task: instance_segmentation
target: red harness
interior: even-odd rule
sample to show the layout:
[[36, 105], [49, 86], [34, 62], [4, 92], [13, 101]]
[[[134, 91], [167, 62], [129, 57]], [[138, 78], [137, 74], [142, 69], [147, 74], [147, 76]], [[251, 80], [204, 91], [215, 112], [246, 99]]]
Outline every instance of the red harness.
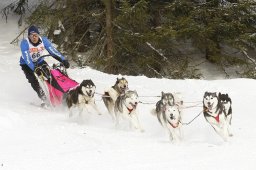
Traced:
[[[222, 109], [220, 109], [219, 113], [215, 116], [210, 115], [211, 114], [207, 114], [209, 115], [213, 117], [214, 119], [215, 117], [215, 120], [219, 123], [220, 122], [220, 118], [219, 117], [222, 111]], [[204, 110], [205, 112], [209, 112], [209, 110], [207, 109]]]
[[134, 109], [135, 108], [129, 109], [131, 108], [126, 107], [129, 112], [129, 115]]
[[220, 113], [217, 113], [219, 114], [215, 117], [214, 117], [217, 122], [219, 123], [219, 117]]

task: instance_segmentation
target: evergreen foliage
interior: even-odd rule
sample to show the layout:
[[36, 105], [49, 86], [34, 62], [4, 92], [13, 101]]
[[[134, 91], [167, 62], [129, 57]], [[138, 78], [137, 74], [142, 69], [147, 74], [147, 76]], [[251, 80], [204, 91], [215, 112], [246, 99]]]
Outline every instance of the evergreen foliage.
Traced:
[[7, 23], [8, 16], [11, 11], [20, 16], [19, 20], [18, 21], [18, 25], [21, 26], [23, 21], [24, 16], [26, 12], [26, 10], [29, 10], [28, 5], [28, 0], [18, 0], [16, 1], [11, 3], [5, 7], [1, 10], [2, 15], [5, 17]]
[[[186, 78], [200, 78], [200, 74], [196, 68], [191, 65], [195, 55], [202, 55], [207, 61], [220, 66], [225, 73], [228, 66], [239, 66], [238, 73], [242, 76], [255, 78], [255, 59], [246, 52], [255, 50], [256, 36], [255, 31], [256, 9], [254, 0], [237, 1], [239, 0], [114, 0], [110, 1], [98, 0], [49, 0], [47, 1], [41, 1], [27, 20], [29, 24], [39, 25], [50, 38], [77, 63], [81, 66], [88, 65], [106, 72], [116, 74], [140, 75], [142, 74], [151, 77]], [[107, 43], [106, 20], [106, 14], [105, 3], [112, 3], [113, 8], [111, 12], [113, 15], [112, 27], [113, 54], [111, 57], [107, 57], [106, 47]], [[26, 12], [24, 6], [28, 0], [18, 0], [23, 3], [23, 8], [19, 7], [20, 14]], [[55, 30], [60, 30], [58, 35]]]

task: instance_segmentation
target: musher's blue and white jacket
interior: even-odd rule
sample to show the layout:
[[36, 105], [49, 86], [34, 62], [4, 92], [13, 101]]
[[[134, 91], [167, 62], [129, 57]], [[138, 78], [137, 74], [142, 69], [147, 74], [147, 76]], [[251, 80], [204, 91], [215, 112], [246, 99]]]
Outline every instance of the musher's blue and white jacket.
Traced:
[[41, 41], [37, 46], [35, 46], [30, 42], [28, 38], [22, 40], [20, 46], [22, 54], [22, 55], [20, 58], [20, 63], [21, 65], [24, 64], [28, 65], [31, 70], [34, 70], [35, 68], [35, 63], [41, 64], [40, 63], [45, 59], [39, 57], [45, 54], [45, 50], [47, 50], [50, 55], [51, 55], [60, 62], [65, 60], [65, 58], [57, 49], [53, 47], [50, 41], [45, 37], [38, 36]]

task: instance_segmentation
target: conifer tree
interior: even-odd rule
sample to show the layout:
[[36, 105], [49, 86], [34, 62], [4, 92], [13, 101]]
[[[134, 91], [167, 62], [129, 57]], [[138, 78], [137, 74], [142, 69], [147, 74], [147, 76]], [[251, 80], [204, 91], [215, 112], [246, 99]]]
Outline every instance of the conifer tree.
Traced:
[[[46, 1], [40, 1], [31, 13], [30, 17], [27, 19], [28, 23], [38, 25], [41, 29], [43, 34], [45, 34], [51, 39], [76, 62], [81, 66], [89, 65], [95, 68], [109, 73], [138, 75], [143, 74], [150, 77], [189, 78], [199, 78], [201, 74], [197, 74], [197, 70], [190, 64], [194, 59], [190, 49], [198, 50], [203, 54], [206, 60], [222, 67], [225, 73], [225, 67], [232, 65], [239, 65], [249, 77], [255, 75], [255, 58], [250, 55], [250, 50], [255, 50], [256, 37], [255, 34], [255, 18], [256, 20], [255, 3], [253, 0], [240, 1], [236, 0], [122, 0], [48, 0]], [[8, 9], [14, 9], [13, 5], [17, 7], [16, 13], [24, 17], [24, 13], [28, 11], [27, 4], [28, 0], [17, 0], [16, 3], [2, 10], [3, 14], [8, 15]], [[240, 55], [233, 55], [238, 52]]]

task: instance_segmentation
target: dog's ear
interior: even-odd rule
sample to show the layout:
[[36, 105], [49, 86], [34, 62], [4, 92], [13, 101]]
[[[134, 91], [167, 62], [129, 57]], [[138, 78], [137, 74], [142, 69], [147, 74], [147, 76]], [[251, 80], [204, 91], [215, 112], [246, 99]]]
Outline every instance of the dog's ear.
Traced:
[[117, 84], [118, 84], [120, 80], [117, 76], [116, 83]]
[[208, 95], [208, 94], [207, 90], [204, 94], [204, 97]]
[[89, 80], [93, 86], [95, 86], [96, 89], [96, 86], [92, 80], [90, 78]]
[[163, 96], [165, 94], [162, 90], [161, 95]]
[[87, 80], [83, 80], [80, 84], [80, 86], [81, 86], [85, 85], [86, 81]]

